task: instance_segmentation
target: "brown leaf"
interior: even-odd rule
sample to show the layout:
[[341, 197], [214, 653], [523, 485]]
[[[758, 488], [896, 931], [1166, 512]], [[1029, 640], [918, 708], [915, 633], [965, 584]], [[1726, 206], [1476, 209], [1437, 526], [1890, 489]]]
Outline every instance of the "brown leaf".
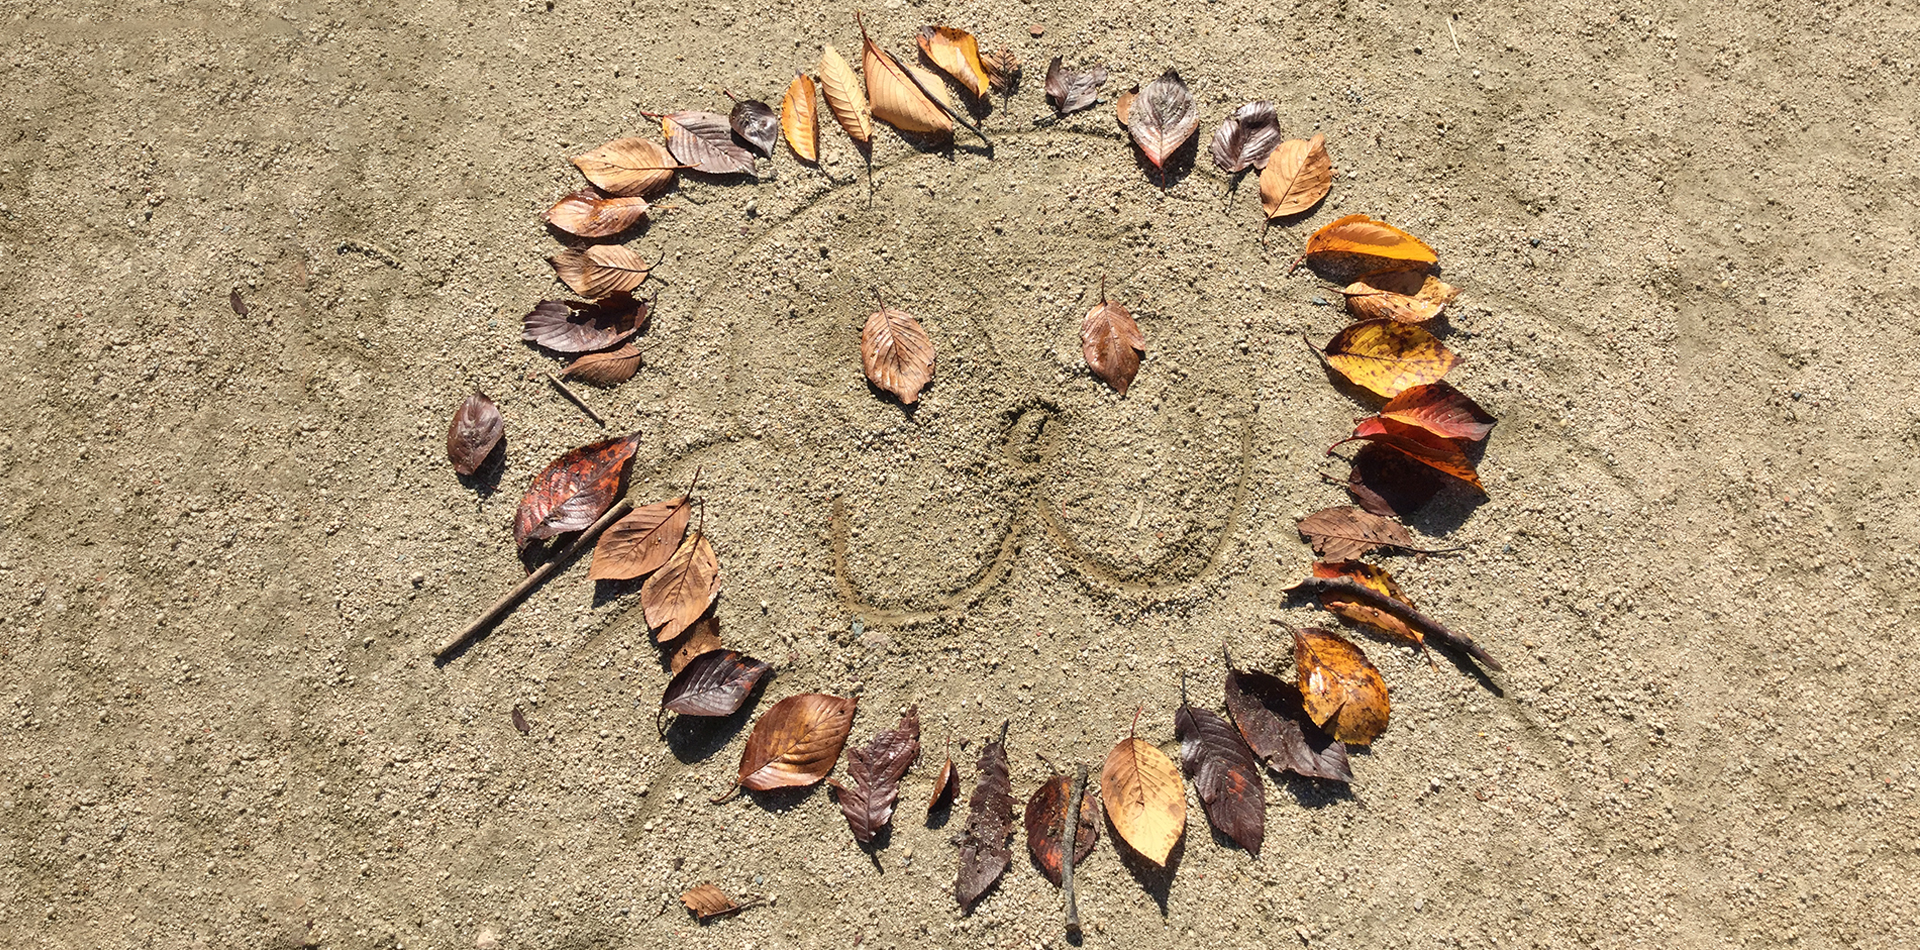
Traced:
[[[1057, 887], [1062, 886], [1066, 817], [1070, 796], [1072, 777], [1059, 773], [1040, 786], [1025, 804], [1024, 822], [1029, 853], [1048, 881]], [[1098, 796], [1090, 790], [1083, 793], [1075, 835], [1074, 866], [1078, 869], [1094, 850], [1098, 835]]]
[[1235, 729], [1213, 712], [1183, 704], [1175, 715], [1175, 733], [1181, 744], [1182, 767], [1188, 778], [1192, 780], [1211, 824], [1257, 858], [1264, 840], [1264, 785], [1251, 752]]
[[1163, 167], [1167, 159], [1196, 133], [1198, 126], [1198, 112], [1189, 90], [1175, 70], [1170, 69], [1159, 78], [1146, 86], [1135, 101], [1126, 120], [1132, 138], [1149, 160], [1157, 167]]
[[944, 803], [951, 805], [957, 793], [957, 771], [951, 757], [947, 757], [944, 765], [936, 777], [934, 789], [929, 799], [926, 810], [929, 817]]
[[1116, 117], [1122, 129], [1127, 128], [1133, 105], [1138, 97], [1140, 91], [1138, 86], [1134, 86], [1128, 91], [1118, 95], [1115, 100], [1115, 107]]
[[1390, 319], [1405, 323], [1425, 323], [1439, 316], [1449, 304], [1459, 296], [1460, 290], [1441, 281], [1425, 266], [1391, 268], [1364, 275], [1342, 290], [1349, 311], [1363, 319]]
[[1379, 547], [1391, 547], [1418, 552], [1409, 530], [1401, 524], [1353, 507], [1339, 506], [1321, 510], [1301, 519], [1298, 524], [1299, 531], [1308, 538], [1316, 554], [1327, 560], [1344, 560], [1361, 557]]
[[1402, 452], [1383, 445], [1368, 443], [1353, 457], [1346, 488], [1366, 512], [1385, 517], [1410, 517], [1435, 496], [1448, 481], [1434, 469]]
[[1355, 214], [1342, 217], [1322, 227], [1309, 238], [1302, 260], [1310, 265], [1319, 266], [1323, 261], [1366, 261], [1377, 271], [1398, 262], [1418, 264], [1433, 264], [1438, 261], [1435, 252], [1417, 238], [1386, 223], [1374, 220], [1363, 214]]
[[872, 42], [863, 29], [863, 68], [873, 117], [908, 132], [952, 135], [952, 122], [948, 114], [929, 97], [929, 90], [924, 90], [909, 76], [907, 67]]
[[816, 102], [816, 86], [813, 80], [803, 73], [797, 73], [782, 99], [781, 126], [786, 141], [796, 156], [804, 162], [815, 163], [819, 162], [818, 143], [818, 120]]
[[522, 735], [530, 734], [531, 727], [521, 707], [517, 705], [511, 709], [510, 719], [515, 729]]
[[1329, 736], [1306, 717], [1298, 689], [1292, 684], [1266, 673], [1237, 671], [1230, 667], [1225, 680], [1225, 702], [1237, 728], [1252, 752], [1274, 770], [1350, 784], [1352, 777], [1346, 745]]
[[985, 70], [992, 90], [1005, 96], [1010, 94], [1017, 88], [1022, 72], [1021, 60], [1008, 49], [1003, 46], [997, 53], [986, 54], [981, 57], [981, 64]]
[[986, 744], [976, 764], [980, 777], [973, 792], [967, 824], [956, 841], [959, 852], [959, 867], [953, 892], [963, 913], [969, 912], [999, 880], [1011, 861], [1010, 844], [1014, 806], [1003, 732], [1001, 738]]
[[[1324, 592], [1319, 595], [1320, 604], [1327, 610], [1353, 622], [1371, 627], [1394, 639], [1425, 646], [1424, 636], [1397, 617], [1383, 610], [1356, 601], [1337, 592]], [[1312, 576], [1323, 578], [1345, 577], [1409, 606], [1414, 606], [1391, 576], [1381, 567], [1355, 560], [1333, 561], [1316, 561], [1312, 567]]]
[[643, 352], [628, 343], [616, 350], [582, 356], [562, 370], [562, 377], [577, 379], [599, 387], [610, 388], [630, 380], [635, 374], [642, 363]]
[[924, 26], [917, 34], [917, 43], [927, 59], [956, 80], [975, 97], [984, 96], [989, 89], [989, 77], [987, 69], [979, 53], [976, 38], [965, 31], [948, 26]]
[[756, 100], [738, 100], [728, 115], [729, 124], [735, 135], [765, 157], [771, 157], [773, 147], [780, 137], [781, 125], [780, 117], [767, 102]]
[[679, 164], [659, 143], [637, 137], [616, 139], [571, 160], [591, 183], [611, 195], [629, 197], [645, 196], [659, 192], [671, 183]]
[[733, 140], [732, 126], [728, 118], [709, 111], [690, 110], [672, 113], [662, 117], [662, 126], [667, 148], [675, 159], [691, 169], [714, 175], [752, 174], [755, 168], [753, 155]]
[[1336, 739], [1349, 744], [1369, 745], [1388, 725], [1390, 705], [1385, 681], [1358, 646], [1333, 633], [1319, 628], [1305, 628], [1295, 631], [1295, 654], [1303, 706], [1310, 719], [1331, 732]]
[[598, 442], [566, 452], [536, 475], [517, 509], [513, 532], [517, 546], [523, 550], [533, 541], [583, 529], [589, 526], [611, 507], [619, 495], [624, 474], [641, 437], [637, 432], [628, 436]]
[[446, 452], [458, 475], [470, 476], [479, 470], [500, 443], [504, 430], [503, 419], [495, 403], [483, 393], [476, 392], [466, 398], [453, 418], [448, 431]]
[[523, 319], [523, 340], [556, 352], [579, 353], [607, 349], [628, 339], [646, 326], [649, 318], [650, 304], [626, 294], [614, 294], [596, 303], [577, 301], [541, 301]]
[[693, 623], [681, 637], [662, 646], [673, 651], [667, 662], [669, 669], [676, 674], [698, 657], [723, 648], [717, 618], [713, 611], [709, 610]]
[[870, 145], [872, 135], [872, 116], [861, 82], [851, 67], [832, 45], [824, 47], [818, 70], [822, 92], [829, 109], [838, 123], [855, 142], [862, 146]]
[[856, 839], [863, 844], [870, 844], [890, 824], [898, 794], [898, 784], [920, 753], [918, 707], [911, 707], [895, 728], [877, 735], [866, 747], [848, 751], [847, 775], [857, 784], [853, 789], [830, 780], [837, 794], [839, 805]]
[[685, 892], [681, 898], [682, 902], [697, 919], [703, 921], [739, 910], [740, 906], [733, 901], [711, 883], [702, 883]]
[[1121, 395], [1125, 395], [1140, 367], [1146, 343], [1143, 334], [1129, 311], [1122, 304], [1105, 300], [1103, 294], [1103, 301], [1085, 316], [1081, 330], [1083, 356], [1091, 372]]
[[721, 584], [716, 552], [701, 531], [688, 532], [675, 554], [643, 583], [640, 594], [645, 618], [660, 643], [673, 640], [704, 613], [717, 599]]
[[1164, 866], [1185, 828], [1185, 795], [1179, 771], [1169, 759], [1149, 742], [1130, 736], [1113, 746], [1101, 770], [1101, 795], [1109, 819], [1116, 833], [1132, 850], [1155, 865]]
[[681, 546], [692, 512], [688, 496], [637, 508], [605, 530], [595, 547], [588, 578], [595, 580], [626, 580], [649, 574], [663, 566]]
[[561, 230], [581, 237], [602, 238], [617, 235], [633, 227], [646, 217], [650, 206], [646, 199], [639, 197], [605, 197], [596, 189], [588, 187], [579, 189], [561, 198], [542, 215], [543, 220]]
[[663, 694], [659, 712], [704, 717], [725, 717], [737, 712], [754, 689], [771, 670], [768, 664], [733, 650], [716, 649], [702, 653], [676, 672]]
[[1290, 140], [1273, 148], [1259, 178], [1263, 209], [1269, 219], [1299, 214], [1312, 208], [1328, 194], [1331, 187], [1333, 171], [1329, 155], [1324, 145], [1324, 136], [1316, 134], [1311, 140]]
[[1430, 333], [1420, 327], [1388, 320], [1372, 320], [1349, 325], [1334, 336], [1323, 350], [1315, 349], [1327, 363], [1350, 381], [1389, 399], [1414, 386], [1440, 381], [1460, 359]]
[[1063, 67], [1061, 57], [1055, 56], [1049, 65], [1045, 81], [1045, 95], [1053, 100], [1057, 114], [1063, 115], [1091, 107], [1097, 99], [1099, 87], [1108, 79], [1107, 70], [1101, 66], [1095, 66], [1083, 71]]
[[1497, 421], [1470, 398], [1445, 381], [1410, 387], [1394, 397], [1379, 411], [1378, 416], [1422, 428], [1440, 437], [1476, 441], [1486, 438]]
[[1264, 169], [1269, 165], [1269, 157], [1281, 140], [1275, 108], [1270, 101], [1248, 102], [1241, 106], [1219, 126], [1211, 140], [1210, 156], [1217, 169], [1224, 173], [1235, 174], [1250, 167]]
[[933, 374], [935, 357], [932, 341], [918, 320], [903, 310], [884, 307], [870, 315], [863, 329], [861, 347], [864, 374], [875, 386], [892, 394], [904, 404], [914, 404]]
[[244, 317], [248, 316], [250, 312], [249, 307], [245, 302], [239, 289], [235, 287], [230, 290], [229, 300], [230, 308], [237, 316]]
[[594, 245], [581, 249], [567, 249], [548, 258], [558, 277], [577, 293], [592, 298], [603, 298], [619, 293], [630, 293], [646, 279], [652, 265], [633, 250], [621, 245]]
[[857, 700], [816, 693], [787, 696], [759, 718], [744, 748], [738, 772], [737, 785], [761, 792], [775, 788], [812, 785], [824, 779], [838, 760], [854, 716]]
[[1375, 417], [1363, 420], [1356, 428], [1353, 435], [1335, 446], [1347, 441], [1364, 440], [1390, 448], [1448, 475], [1463, 481], [1485, 494], [1474, 464], [1465, 454], [1459, 442], [1436, 434], [1422, 427], [1407, 424], [1390, 418]]

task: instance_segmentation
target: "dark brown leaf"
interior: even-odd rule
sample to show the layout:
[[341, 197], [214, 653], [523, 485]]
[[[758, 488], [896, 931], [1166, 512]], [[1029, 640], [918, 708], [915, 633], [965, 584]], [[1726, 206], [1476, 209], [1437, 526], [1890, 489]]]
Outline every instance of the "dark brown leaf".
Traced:
[[495, 403], [483, 393], [477, 392], [466, 398], [451, 422], [447, 438], [446, 455], [457, 473], [469, 477], [479, 470], [500, 443], [504, 430], [503, 419]]
[[525, 735], [530, 733], [531, 727], [521, 707], [516, 704], [511, 711], [510, 719], [514, 727], [520, 734]]
[[1081, 330], [1083, 356], [1091, 372], [1121, 395], [1125, 394], [1138, 372], [1146, 343], [1138, 324], [1123, 305], [1105, 299], [1085, 316]]
[[926, 810], [929, 817], [944, 803], [949, 805], [956, 799], [958, 782], [957, 769], [949, 756], [936, 778], [933, 792], [929, 799]]
[[1267, 673], [1229, 669], [1225, 682], [1225, 702], [1239, 733], [1254, 754], [1275, 770], [1346, 783], [1353, 781], [1346, 746], [1313, 724], [1305, 715], [1300, 694], [1296, 686]]
[[1264, 838], [1264, 785], [1251, 752], [1233, 727], [1210, 710], [1184, 705], [1175, 714], [1175, 732], [1181, 743], [1182, 769], [1195, 786], [1211, 824], [1257, 858]]
[[238, 288], [233, 288], [230, 292], [229, 302], [231, 310], [238, 316], [245, 317], [249, 315], [249, 309]]
[[664, 565], [647, 577], [641, 588], [640, 595], [645, 617], [660, 642], [673, 640], [711, 607], [717, 598], [721, 582], [716, 552], [701, 531], [688, 532], [680, 546]]
[[870, 844], [891, 821], [898, 796], [899, 782], [920, 753], [918, 707], [912, 707], [895, 728], [877, 735], [866, 747], [848, 751], [847, 775], [857, 784], [852, 788], [830, 780], [837, 794], [840, 807], [856, 839], [863, 844]]
[[638, 508], [607, 528], [595, 546], [589, 579], [625, 580], [651, 573], [665, 564], [680, 547], [693, 511], [687, 496]]
[[717, 175], [746, 173], [751, 175], [755, 168], [753, 155], [733, 140], [732, 126], [727, 117], [705, 111], [680, 111], [662, 117], [662, 126], [667, 148], [675, 160], [694, 170]]
[[738, 711], [754, 689], [771, 670], [768, 664], [733, 650], [717, 649], [701, 654], [676, 673], [666, 688], [661, 701], [660, 714], [671, 712], [683, 715], [710, 717], [729, 716]]
[[1409, 518], [1435, 496], [1446, 483], [1446, 478], [1430, 467], [1397, 450], [1380, 445], [1367, 444], [1352, 459], [1347, 488], [1361, 507], [1372, 514], [1388, 517]]
[[[1069, 803], [1072, 777], [1060, 773], [1052, 777], [1034, 792], [1025, 806], [1024, 821], [1029, 853], [1047, 879], [1056, 887], [1062, 886], [1066, 815]], [[1074, 866], [1078, 869], [1094, 850], [1098, 834], [1098, 796], [1091, 789], [1083, 793], [1075, 839]]]
[[959, 852], [959, 867], [953, 892], [963, 912], [969, 912], [999, 880], [1011, 861], [1010, 844], [1014, 806], [1003, 733], [1001, 738], [986, 744], [976, 765], [980, 777], [973, 792], [967, 824], [956, 842]]
[[1267, 101], [1255, 101], [1242, 105], [1218, 127], [1210, 145], [1210, 155], [1215, 166], [1223, 173], [1232, 174], [1251, 168], [1264, 168], [1271, 153], [1281, 140], [1274, 105]]
[[581, 237], [602, 238], [617, 235], [633, 227], [645, 218], [650, 207], [646, 199], [638, 197], [607, 197], [594, 188], [586, 187], [565, 195], [543, 214], [543, 220], [561, 230]]
[[924, 328], [914, 316], [896, 308], [884, 307], [870, 315], [863, 329], [861, 344], [863, 367], [866, 376], [875, 386], [894, 395], [904, 404], [913, 404], [933, 375], [935, 359], [932, 341]]
[[624, 474], [641, 437], [637, 432], [629, 436], [598, 442], [572, 450], [553, 461], [535, 477], [517, 509], [513, 532], [517, 546], [523, 550], [533, 541], [587, 528], [618, 499]]
[[1298, 523], [1299, 531], [1308, 538], [1316, 554], [1328, 560], [1344, 560], [1358, 558], [1380, 547], [1393, 547], [1411, 551], [1418, 551], [1409, 531], [1401, 524], [1350, 506], [1339, 506], [1312, 513]]
[[824, 779], [838, 760], [854, 717], [857, 700], [807, 692], [782, 699], [758, 719], [744, 749], [738, 772], [738, 786], [761, 791], [775, 788], [812, 785]]
[[614, 294], [597, 303], [581, 301], [542, 301], [523, 318], [523, 340], [555, 352], [582, 353], [608, 349], [626, 340], [647, 325], [650, 307], [649, 303], [626, 294]]
[[1021, 61], [1007, 47], [1002, 47], [998, 52], [981, 55], [981, 64], [988, 76], [991, 90], [1004, 96], [1009, 95], [1018, 87], [1022, 71]]
[[772, 106], [765, 102], [756, 100], [741, 100], [736, 102], [729, 115], [729, 123], [734, 133], [763, 156], [770, 157], [774, 146], [779, 140], [781, 128], [780, 116]]
[[612, 388], [629, 380], [635, 375], [643, 360], [643, 352], [630, 344], [608, 352], [588, 354], [577, 359], [566, 367], [562, 372], [563, 377], [575, 379], [603, 388]]
[[1063, 115], [1091, 107], [1097, 99], [1099, 87], [1108, 79], [1107, 69], [1099, 65], [1083, 71], [1071, 69], [1063, 66], [1061, 57], [1056, 56], [1049, 64], [1045, 82], [1045, 95], [1053, 100], [1057, 113]]
[[1175, 70], [1171, 69], [1143, 89], [1129, 111], [1127, 125], [1132, 138], [1149, 160], [1157, 167], [1163, 167], [1167, 159], [1182, 145], [1196, 133], [1198, 126], [1198, 112], [1191, 95]]

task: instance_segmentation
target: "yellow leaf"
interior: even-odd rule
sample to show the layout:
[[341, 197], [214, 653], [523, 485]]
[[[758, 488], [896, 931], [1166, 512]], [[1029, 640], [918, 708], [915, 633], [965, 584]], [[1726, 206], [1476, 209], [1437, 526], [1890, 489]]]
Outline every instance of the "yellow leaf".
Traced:
[[[1371, 627], [1395, 639], [1424, 646], [1424, 635], [1406, 625], [1402, 620], [1380, 609], [1362, 604], [1332, 592], [1319, 594], [1320, 602], [1327, 610], [1356, 623]], [[1336, 562], [1316, 561], [1312, 567], [1312, 576], [1324, 578], [1346, 578], [1409, 606], [1414, 606], [1390, 575], [1381, 567], [1354, 560]]]
[[919, 46], [925, 55], [943, 71], [952, 76], [975, 97], [984, 96], [989, 87], [989, 77], [980, 57], [976, 39], [971, 34], [953, 27], [926, 26], [922, 28], [917, 38]]
[[1179, 771], [1172, 761], [1151, 744], [1136, 737], [1128, 737], [1112, 748], [1101, 770], [1101, 798], [1116, 832], [1136, 853], [1162, 867], [1184, 832], [1185, 794]]
[[1378, 271], [1361, 277], [1343, 290], [1349, 311], [1363, 319], [1391, 319], [1406, 323], [1424, 323], [1438, 316], [1459, 294], [1460, 290], [1441, 281], [1423, 266]]
[[1374, 220], [1363, 214], [1353, 214], [1341, 218], [1321, 228], [1309, 239], [1303, 257], [1308, 260], [1323, 255], [1352, 255], [1429, 264], [1437, 263], [1437, 256], [1432, 249], [1415, 237], [1388, 224]]
[[818, 148], [817, 109], [815, 104], [816, 86], [811, 78], [802, 73], [796, 75], [782, 99], [781, 112], [781, 124], [786, 141], [797, 157], [806, 162], [817, 163], [819, 159]]
[[855, 142], [863, 146], [870, 143], [872, 136], [872, 117], [862, 85], [852, 68], [833, 46], [826, 46], [819, 67], [821, 90], [830, 111], [838, 123]]
[[1367, 745], [1386, 729], [1390, 714], [1390, 702], [1384, 680], [1359, 647], [1333, 633], [1316, 628], [1305, 628], [1295, 631], [1295, 651], [1299, 686], [1305, 711], [1316, 724], [1328, 729], [1339, 742]]
[[1460, 359], [1430, 333], [1420, 327], [1388, 320], [1372, 320], [1350, 325], [1331, 339], [1322, 354], [1327, 363], [1351, 381], [1390, 399], [1413, 386], [1439, 381]]

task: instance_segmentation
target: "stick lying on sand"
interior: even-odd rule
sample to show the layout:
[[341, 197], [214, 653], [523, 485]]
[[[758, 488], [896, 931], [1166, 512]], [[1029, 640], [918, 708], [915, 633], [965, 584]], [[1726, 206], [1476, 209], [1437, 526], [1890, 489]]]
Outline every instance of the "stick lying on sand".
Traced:
[[1345, 578], [1308, 578], [1285, 590], [1289, 595], [1320, 594], [1331, 593], [1360, 602], [1393, 615], [1426, 636], [1469, 654], [1491, 670], [1502, 671], [1504, 667], [1468, 636], [1456, 633], [1413, 607]]
[[582, 552], [593, 545], [601, 533], [631, 510], [633, 503], [623, 498], [565, 548], [527, 576], [522, 582], [492, 605], [488, 610], [435, 652], [436, 662], [444, 662], [453, 654], [505, 617], [546, 580]]

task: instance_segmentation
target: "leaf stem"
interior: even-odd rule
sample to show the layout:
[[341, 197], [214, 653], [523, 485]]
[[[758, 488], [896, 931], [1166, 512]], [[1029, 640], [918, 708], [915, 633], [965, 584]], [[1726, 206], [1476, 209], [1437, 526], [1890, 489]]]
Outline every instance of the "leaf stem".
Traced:
[[552, 575], [586, 549], [592, 546], [603, 531], [632, 509], [631, 502], [622, 498], [557, 555], [538, 568], [454, 637], [442, 645], [435, 653], [436, 663], [444, 663], [456, 652], [489, 629], [513, 610]]

